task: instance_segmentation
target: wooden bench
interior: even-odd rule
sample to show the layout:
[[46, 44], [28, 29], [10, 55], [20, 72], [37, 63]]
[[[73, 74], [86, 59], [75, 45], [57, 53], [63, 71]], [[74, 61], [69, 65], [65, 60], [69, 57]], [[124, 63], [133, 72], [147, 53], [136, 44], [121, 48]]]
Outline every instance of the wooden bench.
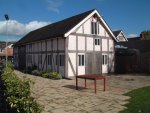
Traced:
[[76, 76], [76, 90], [78, 90], [78, 78], [83, 79], [85, 79], [85, 89], [86, 87], [86, 79], [93, 80], [94, 80], [94, 84], [95, 94], [97, 92], [97, 88], [96, 83], [97, 80], [103, 80], [104, 82], [103, 81], [104, 85], [103, 83], [104, 89], [105, 92], [105, 83], [106, 79], [105, 76], [92, 74], [88, 74], [90, 75], [80, 75]]

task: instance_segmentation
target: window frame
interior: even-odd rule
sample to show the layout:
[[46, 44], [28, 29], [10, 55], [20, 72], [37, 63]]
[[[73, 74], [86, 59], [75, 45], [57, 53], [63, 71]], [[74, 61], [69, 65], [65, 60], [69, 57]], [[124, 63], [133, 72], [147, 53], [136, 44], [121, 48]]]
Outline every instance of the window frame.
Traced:
[[64, 66], [65, 64], [65, 55], [61, 54], [60, 55], [56, 55], [56, 65], [59, 66]]
[[106, 55], [102, 55], [102, 65], [108, 65], [108, 55], [104, 54]]
[[48, 65], [52, 65], [52, 55], [47, 55], [47, 63]]
[[95, 45], [98, 46], [100, 45], [100, 38], [95, 38], [94, 42], [95, 40]]
[[42, 64], [42, 54], [39, 54], [38, 56], [38, 60], [39, 64]]
[[27, 56], [27, 63], [32, 63], [32, 56], [33, 55], [29, 54]]
[[60, 56], [59, 54], [59, 66], [64, 66], [65, 64], [65, 55], [61, 54]]
[[55, 60], [56, 66], [60, 65], [59, 64], [59, 55], [56, 55]]
[[91, 34], [96, 35], [100, 34], [99, 33], [99, 22], [97, 21], [98, 22], [91, 21]]
[[78, 57], [78, 66], [85, 66], [85, 55], [81, 54], [79, 54]]

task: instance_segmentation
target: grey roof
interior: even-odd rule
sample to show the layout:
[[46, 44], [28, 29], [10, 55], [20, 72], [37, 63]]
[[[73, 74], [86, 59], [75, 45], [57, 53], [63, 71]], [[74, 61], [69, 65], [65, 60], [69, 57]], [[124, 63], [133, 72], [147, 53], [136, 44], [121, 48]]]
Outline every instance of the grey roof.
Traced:
[[133, 38], [128, 38], [128, 41], [141, 40], [141, 38], [139, 37], [131, 37]]
[[68, 32], [70, 30], [85, 18], [95, 10], [95, 9], [88, 11], [78, 15], [74, 16], [71, 17], [58, 22], [54, 23], [38, 29], [33, 31], [29, 33], [17, 42], [15, 45], [20, 45], [25, 43], [32, 42], [36, 41], [43, 40], [56, 37], [64, 36], [64, 34]]
[[130, 49], [136, 49], [140, 51], [142, 53], [150, 52], [150, 40], [139, 40], [139, 38], [136, 39], [136, 38], [132, 39], [129, 39], [128, 42], [117, 42], [117, 45], [121, 45], [125, 47], [128, 47]]

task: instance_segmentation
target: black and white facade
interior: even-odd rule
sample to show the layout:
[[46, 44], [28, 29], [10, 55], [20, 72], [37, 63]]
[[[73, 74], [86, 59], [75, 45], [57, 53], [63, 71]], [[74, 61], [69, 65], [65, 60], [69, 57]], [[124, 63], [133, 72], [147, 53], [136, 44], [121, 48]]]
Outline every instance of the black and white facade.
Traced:
[[60, 72], [64, 77], [70, 77], [78, 75], [87, 74], [97, 74], [113, 72], [114, 70], [114, 42], [117, 40], [111, 30], [96, 9], [90, 11], [86, 12], [58, 22], [49, 25], [39, 29], [31, 32], [24, 37], [20, 40], [14, 45], [14, 64], [16, 68], [24, 69], [36, 65], [39, 70], [56, 71]]

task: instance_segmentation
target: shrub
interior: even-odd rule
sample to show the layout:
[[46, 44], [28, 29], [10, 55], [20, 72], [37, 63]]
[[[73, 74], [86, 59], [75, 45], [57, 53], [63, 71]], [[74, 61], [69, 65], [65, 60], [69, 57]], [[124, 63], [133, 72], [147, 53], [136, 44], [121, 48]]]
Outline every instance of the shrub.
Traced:
[[31, 95], [30, 87], [31, 81], [24, 78], [23, 80], [19, 79], [17, 76], [10, 67], [12, 66], [7, 66], [9, 67], [4, 68], [2, 76], [2, 80], [4, 81], [5, 89], [5, 94], [7, 103], [8, 103], [13, 110], [17, 113], [41, 113], [42, 109], [41, 106], [38, 105]]
[[43, 71], [41, 75], [41, 76], [45, 78], [49, 78], [49, 73], [47, 71]]
[[62, 77], [60, 73], [56, 72], [52, 72], [50, 75], [50, 78], [55, 79], [62, 79]]
[[41, 72], [38, 70], [33, 70], [31, 73], [31, 74], [39, 76], [41, 75]]
[[[7, 67], [12, 68], [10, 69], [14, 70], [14, 65], [11, 63], [13, 62], [7, 61]], [[2, 63], [3, 68], [6, 67], [6, 62], [4, 60]]]
[[32, 67], [27, 67], [27, 71], [25, 71], [29, 74], [33, 73], [32, 72]]
[[37, 66], [35, 64], [33, 65], [32, 66], [32, 70], [37, 70]]

